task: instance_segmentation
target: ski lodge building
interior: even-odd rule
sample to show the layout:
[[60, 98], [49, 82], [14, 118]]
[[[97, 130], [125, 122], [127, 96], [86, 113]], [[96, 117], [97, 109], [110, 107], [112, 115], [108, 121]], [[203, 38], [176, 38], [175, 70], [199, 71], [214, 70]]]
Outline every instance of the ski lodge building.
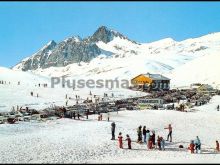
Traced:
[[169, 90], [170, 88], [170, 79], [160, 74], [152, 74], [148, 73], [146, 74], [141, 74], [137, 76], [132, 79], [131, 80], [131, 84], [135, 87], [142, 88], [144, 90], [149, 90], [147, 91], [156, 90]]

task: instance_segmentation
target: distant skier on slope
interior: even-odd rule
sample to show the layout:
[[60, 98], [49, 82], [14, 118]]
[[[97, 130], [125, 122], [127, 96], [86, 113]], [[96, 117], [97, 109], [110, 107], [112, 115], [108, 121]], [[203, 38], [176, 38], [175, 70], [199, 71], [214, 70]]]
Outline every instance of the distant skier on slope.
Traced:
[[73, 115], [74, 121], [76, 116], [75, 111], [74, 110]]
[[110, 113], [108, 111], [107, 116], [107, 120], [109, 123], [110, 117]]
[[217, 111], [219, 111], [219, 104], [217, 107]]

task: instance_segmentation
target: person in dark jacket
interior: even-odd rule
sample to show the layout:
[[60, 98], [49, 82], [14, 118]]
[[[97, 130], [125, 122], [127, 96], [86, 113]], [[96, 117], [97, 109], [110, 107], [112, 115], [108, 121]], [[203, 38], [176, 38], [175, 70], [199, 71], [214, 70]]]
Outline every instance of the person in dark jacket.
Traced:
[[74, 110], [73, 115], [74, 121], [76, 116], [75, 111]]
[[160, 151], [161, 149], [161, 139], [158, 135], [157, 142], [157, 144]]
[[137, 142], [140, 143], [142, 142], [142, 126], [139, 126], [137, 130], [138, 139]]
[[146, 143], [146, 132], [147, 134], [146, 130], [146, 126], [144, 126], [143, 129], [144, 142]]
[[86, 117], [88, 120], [89, 111], [88, 109], [86, 113]]
[[152, 131], [152, 143], [154, 148], [156, 144], [155, 142], [156, 138], [155, 137], [155, 131]]
[[216, 152], [219, 152], [220, 151], [219, 147], [219, 143], [216, 139]]
[[127, 139], [126, 139], [128, 142], [128, 149], [131, 149], [131, 140], [128, 134], [126, 135]]
[[79, 113], [77, 114], [78, 120], [80, 120], [80, 114]]
[[112, 139], [110, 140], [115, 140], [115, 129], [116, 125], [115, 122], [112, 122], [111, 125]]

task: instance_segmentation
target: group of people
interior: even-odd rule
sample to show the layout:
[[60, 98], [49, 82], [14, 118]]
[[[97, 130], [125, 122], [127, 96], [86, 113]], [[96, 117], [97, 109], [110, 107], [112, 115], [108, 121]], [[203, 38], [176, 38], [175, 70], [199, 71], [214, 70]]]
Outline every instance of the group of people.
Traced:
[[[159, 150], [165, 150], [165, 141], [163, 137], [157, 136], [157, 141], [156, 138], [155, 132], [154, 130], [150, 131], [148, 128], [147, 130], [145, 125], [142, 130], [142, 126], [140, 125], [137, 130], [138, 140], [137, 138], [137, 143], [145, 143], [147, 144], [147, 148], [150, 149], [157, 148], [157, 146]], [[201, 142], [199, 137], [197, 136], [196, 135], [196, 139], [191, 141], [187, 149], [193, 154], [194, 153], [201, 153]], [[173, 142], [172, 141], [172, 127], [170, 123], [167, 128], [166, 126], [164, 129], [168, 129], [169, 130], [168, 133], [166, 142], [167, 141]], [[119, 148], [123, 149], [123, 137], [121, 131], [118, 136], [118, 138]], [[115, 140], [115, 129], [116, 125], [114, 122], [111, 124], [112, 128], [112, 139], [110, 140]], [[127, 133], [126, 138], [127, 143], [128, 141], [128, 149], [131, 149], [131, 139], [129, 135]], [[219, 144], [218, 140], [216, 140], [216, 146], [215, 151], [218, 152], [220, 151]], [[142, 140], [142, 136], [143, 134], [143, 138]]]
[[[98, 116], [98, 121], [102, 121], [103, 120], [103, 116], [102, 113], [99, 113]], [[109, 123], [110, 119], [110, 114], [111, 113], [107, 112], [107, 120]]]
[[[1, 79], [0, 84], [6, 84], [7, 82], [2, 80]], [[10, 85], [10, 82], [9, 83]]]
[[103, 117], [101, 113], [99, 114], [98, 115], [98, 121], [102, 121], [103, 118], [101, 117]]
[[[32, 92], [31, 90], [30, 94], [33, 98], [34, 95], [33, 90]], [[39, 94], [37, 92], [36, 97], [39, 97]]]
[[[157, 148], [157, 146], [159, 150], [165, 150], [165, 141], [163, 137], [161, 136], [157, 136], [157, 141], [156, 139], [156, 135], [154, 130], [150, 131], [148, 128], [147, 130], [145, 125], [143, 128], [143, 129], [142, 131], [142, 126], [139, 126], [137, 130], [138, 139], [137, 140], [138, 143], [144, 143], [142, 142], [146, 143], [147, 144], [147, 148], [150, 149]], [[169, 129], [169, 132], [167, 138], [167, 142], [170, 138], [170, 142], [172, 142], [172, 127], [170, 123], [169, 126], [163, 129]], [[142, 134], [143, 136], [143, 142], [142, 140]]]
[[40, 84], [39, 82], [38, 87], [41, 87], [41, 85], [45, 88], [48, 86], [46, 82], [46, 84]]
[[196, 150], [196, 153], [200, 153], [201, 151], [201, 142], [198, 136], [197, 135], [195, 140], [191, 140], [190, 144], [188, 148], [188, 151], [189, 149], [191, 153], [195, 153]]
[[[123, 137], [121, 132], [119, 132], [118, 138], [119, 144], [119, 148], [123, 149]], [[128, 149], [132, 149], [131, 146], [131, 139], [129, 135], [127, 133], [126, 138], [127, 143], [128, 141]]]
[[[191, 154], [197, 153], [201, 153], [201, 142], [198, 136], [197, 135], [195, 140], [191, 140], [189, 147], [188, 145], [188, 150], [189, 150]], [[216, 146], [215, 151], [218, 152], [220, 151], [219, 144], [218, 140], [216, 140]]]
[[[145, 143], [147, 144], [147, 148], [150, 149], [157, 148], [157, 146], [159, 150], [165, 150], [165, 139], [161, 136], [157, 136], [157, 141], [156, 139], [156, 135], [154, 130], [150, 131], [148, 128], [147, 130], [145, 125], [142, 130], [142, 126], [140, 125], [137, 130], [138, 140], [137, 138], [137, 143], [142, 144], [140, 143]], [[163, 129], [169, 129], [169, 132], [167, 138], [167, 142], [169, 139], [171, 143], [172, 141], [172, 127], [170, 123], [167, 127]], [[120, 148], [124, 149], [123, 148], [123, 137], [121, 131], [118, 136], [119, 149]], [[115, 140], [115, 129], [116, 125], [114, 121], [111, 125], [112, 137], [112, 139], [110, 140]], [[128, 149], [131, 149], [131, 139], [129, 135], [127, 134], [125, 139], [128, 143]]]

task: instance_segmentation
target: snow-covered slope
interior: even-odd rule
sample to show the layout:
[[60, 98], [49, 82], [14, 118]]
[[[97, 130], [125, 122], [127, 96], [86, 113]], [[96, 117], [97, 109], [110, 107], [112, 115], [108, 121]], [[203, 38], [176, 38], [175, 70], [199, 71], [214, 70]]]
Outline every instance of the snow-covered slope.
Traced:
[[27, 85], [29, 84], [33, 85], [33, 82], [40, 83], [45, 82], [50, 82], [50, 81], [49, 77], [41, 76], [42, 75], [37, 75], [33, 73], [29, 72], [24, 72], [17, 70], [12, 70], [4, 67], [0, 67], [0, 81], [7, 81], [7, 83], [16, 84], [18, 84], [19, 81], [22, 82], [23, 85]]
[[[4, 84], [0, 84], [0, 112], [5, 111], [10, 111], [14, 107], [19, 106], [25, 107], [27, 106], [31, 108], [40, 109], [48, 107], [52, 105], [62, 106], [66, 104], [67, 98], [66, 100], [66, 95], [72, 99], [68, 99], [68, 105], [72, 105], [76, 103], [75, 95], [79, 95], [81, 99], [79, 101], [80, 103], [87, 99], [87, 98], [91, 98], [90, 91], [91, 91], [93, 95], [97, 95], [101, 98], [103, 98], [104, 93], [107, 93], [110, 97], [113, 92], [115, 97], [109, 98], [110, 100], [115, 99], [128, 98], [134, 96], [140, 96], [146, 95], [146, 93], [138, 92], [120, 88], [113, 89], [105, 88], [92, 89], [87, 87], [79, 89], [74, 89], [66, 87], [62, 89], [62, 84], [56, 85], [55, 88], [52, 88], [51, 83], [51, 78], [42, 76], [31, 73], [19, 71], [15, 71], [7, 68], [0, 67], [0, 81], [4, 81]], [[49, 87], [43, 87], [43, 84], [47, 84]], [[34, 96], [29, 95], [33, 91]], [[91, 99], [95, 102], [95, 97]], [[41, 85], [39, 88], [39, 83]], [[17, 83], [20, 82], [20, 85]]]
[[[220, 154], [214, 152], [215, 145], [215, 141], [219, 140], [220, 132], [220, 127], [219, 112], [215, 110], [220, 100], [220, 96], [216, 96], [206, 105], [198, 107], [198, 111], [192, 112], [181, 112], [169, 110], [123, 111], [118, 113], [114, 112], [110, 113], [110, 122], [106, 121], [106, 114], [103, 114], [103, 121], [97, 121], [97, 115], [91, 115], [88, 120], [84, 118], [80, 120], [62, 119], [44, 122], [21, 122], [18, 124], [4, 124], [0, 125], [0, 154], [0, 163], [132, 163], [219, 163], [220, 159]], [[173, 129], [173, 143], [166, 141], [165, 147], [165, 151], [153, 150], [147, 150], [147, 146], [145, 143], [141, 144], [136, 143], [137, 137], [137, 127], [146, 125], [147, 129], [155, 130], [156, 136], [162, 136], [166, 138], [168, 130], [163, 129], [171, 122]], [[126, 133], [130, 135], [132, 142], [132, 150], [127, 150], [127, 140], [123, 142], [124, 149], [118, 149], [118, 141], [111, 140], [111, 123], [113, 120], [116, 124], [116, 137], [121, 131], [124, 141], [126, 138]], [[202, 154], [191, 154], [186, 150], [191, 140], [195, 140], [196, 136], [200, 137]], [[179, 145], [183, 145], [184, 149], [180, 149]]]
[[201, 82], [212, 85], [212, 86], [217, 88], [220, 89], [220, 71], [219, 73], [220, 67], [220, 58], [219, 51], [214, 52], [214, 50], [211, 54], [207, 53], [206, 55], [195, 59], [196, 60], [190, 61], [184, 65], [181, 66], [172, 71], [170, 76], [173, 85], [184, 86], [186, 86], [193, 83]]

